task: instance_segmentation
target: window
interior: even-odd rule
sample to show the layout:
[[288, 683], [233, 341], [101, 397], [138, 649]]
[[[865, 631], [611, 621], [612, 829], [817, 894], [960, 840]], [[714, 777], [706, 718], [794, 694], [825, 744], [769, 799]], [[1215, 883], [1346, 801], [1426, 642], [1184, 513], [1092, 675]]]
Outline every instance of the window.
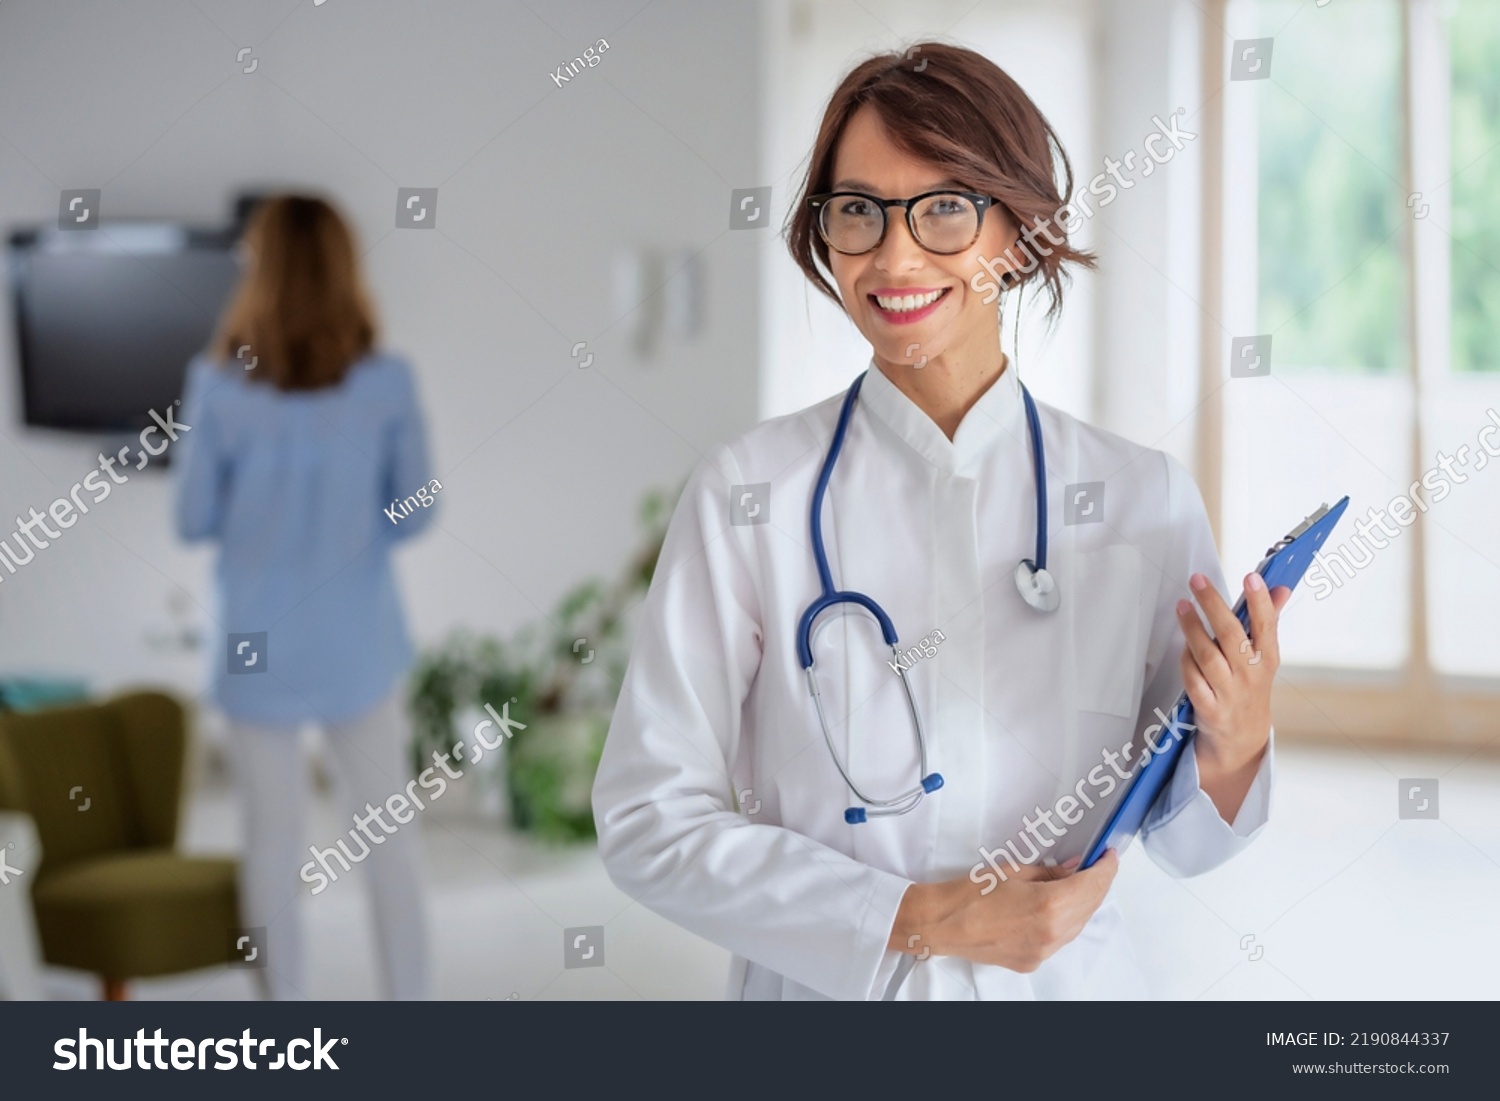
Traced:
[[1458, 5], [1449, 26], [1452, 79], [1450, 118], [1452, 187], [1452, 368], [1456, 373], [1500, 372], [1500, 226], [1500, 52], [1500, 5], [1490, 0], [1466, 0]]
[[[1255, 559], [1271, 534], [1321, 501], [1351, 494], [1351, 509], [1331, 542], [1353, 568], [1331, 567], [1341, 584], [1321, 600], [1304, 586], [1282, 628], [1284, 658], [1303, 685], [1326, 685], [1323, 696], [1305, 695], [1310, 725], [1326, 729], [1343, 713], [1354, 731], [1441, 736], [1481, 740], [1493, 736], [1495, 678], [1500, 677], [1500, 508], [1500, 162], [1500, 4], [1490, 0], [1346, 0], [1321, 6], [1291, 0], [1229, 0], [1226, 26], [1206, 30], [1226, 40], [1273, 39], [1268, 77], [1227, 81], [1224, 90], [1224, 311], [1234, 335], [1271, 336], [1270, 376], [1226, 379], [1223, 388], [1223, 553], [1231, 565]], [[1389, 694], [1357, 703], [1317, 670], [1364, 673], [1392, 685]], [[1427, 508], [1414, 519], [1408, 502], [1414, 481]]]
[[[1329, 565], [1334, 591], [1299, 588], [1281, 633], [1285, 663], [1391, 672], [1411, 654], [1413, 536], [1400, 529], [1395, 538], [1351, 539], [1369, 507], [1383, 507], [1410, 484], [1414, 405], [1406, 231], [1412, 214], [1406, 203], [1402, 98], [1402, 6], [1399, 0], [1348, 0], [1324, 7], [1288, 0], [1231, 4], [1233, 39], [1272, 38], [1269, 78], [1231, 81], [1226, 88], [1227, 253], [1226, 293], [1241, 306], [1229, 312], [1240, 335], [1270, 337], [1269, 375], [1228, 378], [1222, 392], [1224, 419], [1224, 558], [1232, 572], [1249, 568], [1280, 533], [1320, 504], [1350, 494], [1351, 508], [1334, 536], [1348, 569]], [[1236, 176], [1255, 182], [1235, 189]]]
[[1429, 644], [1432, 667], [1441, 674], [1500, 676], [1500, 634], [1492, 618], [1500, 603], [1500, 471], [1500, 445], [1500, 427], [1486, 433], [1500, 418], [1500, 133], [1500, 5], [1490, 0], [1462, 0], [1458, 3], [1413, 5], [1414, 116], [1425, 122], [1416, 128], [1420, 147], [1415, 184], [1430, 207], [1427, 217], [1415, 221], [1419, 321], [1430, 334], [1424, 354], [1421, 412], [1424, 467], [1449, 458], [1453, 489], [1425, 527]]

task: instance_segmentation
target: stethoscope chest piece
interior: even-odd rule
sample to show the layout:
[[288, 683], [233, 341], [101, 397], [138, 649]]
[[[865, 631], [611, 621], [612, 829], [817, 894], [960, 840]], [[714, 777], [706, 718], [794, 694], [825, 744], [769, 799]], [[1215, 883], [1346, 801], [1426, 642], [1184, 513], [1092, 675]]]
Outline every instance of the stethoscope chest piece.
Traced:
[[1033, 608], [1042, 612], [1054, 612], [1060, 605], [1060, 592], [1055, 581], [1047, 569], [1034, 567], [1031, 561], [1023, 559], [1018, 565], [1015, 574], [1016, 585], [1025, 602]]

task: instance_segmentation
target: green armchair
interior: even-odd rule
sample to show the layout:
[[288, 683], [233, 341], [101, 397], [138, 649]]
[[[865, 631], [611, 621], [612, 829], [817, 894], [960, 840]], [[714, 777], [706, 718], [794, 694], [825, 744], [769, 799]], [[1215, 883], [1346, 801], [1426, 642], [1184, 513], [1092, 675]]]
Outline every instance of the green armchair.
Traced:
[[46, 962], [99, 974], [107, 1000], [123, 999], [125, 981], [226, 964], [237, 924], [236, 863], [233, 859], [186, 856], [175, 851], [183, 786], [187, 735], [184, 709], [175, 699], [156, 692], [136, 692], [98, 704], [0, 714], [0, 774], [0, 795], [32, 816], [41, 842], [42, 860], [31, 887], [38, 934]]

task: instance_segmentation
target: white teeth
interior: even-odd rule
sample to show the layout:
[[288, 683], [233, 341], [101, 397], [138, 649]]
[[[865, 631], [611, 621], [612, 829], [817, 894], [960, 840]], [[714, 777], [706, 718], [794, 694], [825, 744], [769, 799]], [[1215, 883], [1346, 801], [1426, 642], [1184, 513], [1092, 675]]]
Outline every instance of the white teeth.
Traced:
[[882, 309], [895, 312], [904, 312], [919, 309], [929, 305], [937, 300], [944, 292], [940, 290], [920, 295], [908, 295], [891, 297], [879, 295], [875, 296], [877, 302]]

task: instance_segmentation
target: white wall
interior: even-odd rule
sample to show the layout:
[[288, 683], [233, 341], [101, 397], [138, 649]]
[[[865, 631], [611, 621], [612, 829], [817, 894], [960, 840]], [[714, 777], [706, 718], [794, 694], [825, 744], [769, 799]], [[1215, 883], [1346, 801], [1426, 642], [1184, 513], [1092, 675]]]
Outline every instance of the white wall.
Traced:
[[[1180, 0], [1071, 0], [1058, 4], [791, 0], [705, 6], [669, 0], [634, 7], [577, 0], [532, 10], [515, 3], [167, 3], [32, 2], [0, 6], [0, 226], [51, 222], [61, 188], [103, 187], [105, 216], [222, 221], [234, 190], [267, 184], [318, 188], [338, 198], [357, 226], [391, 346], [416, 360], [443, 486], [441, 528], [400, 555], [408, 607], [418, 638], [432, 643], [456, 624], [503, 633], [543, 614], [576, 579], [613, 570], [634, 539], [634, 504], [648, 486], [675, 487], [710, 443], [834, 392], [865, 365], [867, 352], [848, 321], [810, 290], [775, 232], [728, 230], [729, 190], [772, 184], [774, 225], [780, 227], [826, 98], [847, 67], [870, 51], [937, 35], [984, 50], [1025, 86], [1059, 130], [1081, 183], [1145, 138], [1152, 114], [1196, 107], [1192, 10]], [[1032, 318], [1022, 327], [1021, 368], [1040, 398], [1188, 458], [1196, 391], [1196, 160], [1182, 155], [1089, 219], [1080, 237], [1101, 252], [1101, 272], [1076, 281], [1061, 324], [1048, 338]], [[191, 694], [201, 686], [200, 655], [152, 650], [145, 638], [188, 620], [212, 632], [208, 551], [183, 549], [169, 530], [169, 480], [146, 470], [0, 587], [0, 671], [83, 673], [99, 687], [162, 679]], [[97, 440], [21, 427], [9, 311], [0, 320], [0, 518], [45, 506], [94, 466]], [[641, 247], [696, 251], [703, 275], [702, 330], [640, 357], [613, 283], [617, 255]], [[398, 186], [440, 187], [437, 231], [393, 230]], [[558, 89], [548, 72], [603, 36], [611, 45], [600, 63]], [[569, 351], [587, 340], [594, 364], [580, 371]], [[235, 53], [248, 44], [258, 69], [245, 75]]]
[[1096, 359], [1098, 423], [1135, 441], [1171, 452], [1192, 470], [1198, 396], [1199, 326], [1205, 323], [1200, 303], [1201, 161], [1199, 138], [1185, 141], [1183, 150], [1145, 176], [1143, 168], [1145, 138], [1158, 131], [1153, 116], [1165, 121], [1180, 107], [1179, 130], [1200, 136], [1206, 93], [1201, 89], [1198, 58], [1201, 15], [1185, 0], [1112, 0], [1100, 6], [1100, 88], [1098, 125], [1101, 155], [1084, 178], [1104, 170], [1104, 156], [1120, 162], [1130, 150], [1136, 153], [1136, 168], [1120, 170], [1133, 184], [1095, 217], [1101, 263]]
[[[635, 503], [648, 487], [675, 488], [708, 446], [756, 420], [759, 291], [754, 234], [728, 232], [729, 190], [759, 181], [758, 14], [753, 5], [704, 5], [675, 0], [625, 6], [600, 0], [534, 5], [466, 0], [435, 4], [135, 0], [130, 4], [37, 0], [0, 6], [0, 227], [52, 221], [61, 188], [102, 187], [105, 218], [154, 217], [220, 223], [237, 188], [284, 184], [332, 194], [355, 221], [391, 346], [415, 360], [442, 485], [440, 528], [401, 554], [399, 568], [415, 633], [429, 643], [457, 624], [504, 633], [550, 610], [562, 591], [587, 574], [613, 572], [633, 542]], [[0, 671], [86, 674], [99, 689], [149, 679], [194, 695], [203, 685], [199, 655], [155, 653], [145, 635], [172, 626], [168, 595], [178, 593], [189, 619], [211, 632], [210, 551], [183, 549], [170, 531], [170, 480], [143, 471], [14, 576], [0, 579]], [[638, 357], [610, 292], [616, 253], [640, 246], [699, 251], [704, 274], [703, 327], [697, 336], [667, 339], [649, 360]], [[96, 439], [22, 427], [8, 309], [0, 322], [0, 519], [47, 505], [95, 465]], [[439, 186], [437, 231], [393, 230], [397, 187]], [[610, 44], [601, 61], [559, 89], [548, 73], [602, 37]], [[594, 363], [580, 370], [569, 355], [575, 342], [587, 341]], [[246, 45], [259, 65], [247, 75], [235, 55]]]

